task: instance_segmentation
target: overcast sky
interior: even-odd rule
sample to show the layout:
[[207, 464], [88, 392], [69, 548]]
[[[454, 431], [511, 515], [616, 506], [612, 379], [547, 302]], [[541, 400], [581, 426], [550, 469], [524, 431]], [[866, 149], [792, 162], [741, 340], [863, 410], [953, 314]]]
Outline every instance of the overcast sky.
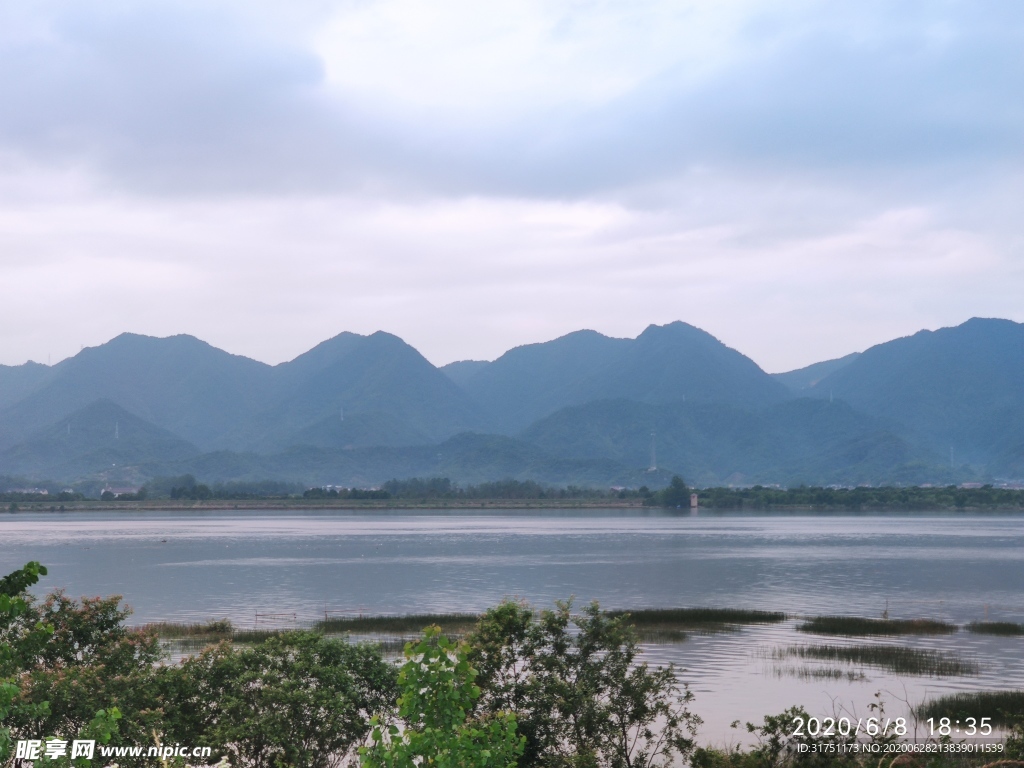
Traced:
[[58, 360], [126, 331], [162, 336], [188, 332], [232, 352], [276, 364], [342, 331], [396, 333], [438, 365], [465, 358], [492, 359], [510, 347], [588, 327], [613, 336], [635, 336], [648, 325], [680, 319], [703, 328], [773, 372], [794, 368], [927, 328], [957, 324], [974, 315], [1024, 319], [1024, 4], [1018, 0], [947, 2], [676, 0], [291, 0], [287, 3], [252, 0], [4, 0], [0, 16], [0, 363]]

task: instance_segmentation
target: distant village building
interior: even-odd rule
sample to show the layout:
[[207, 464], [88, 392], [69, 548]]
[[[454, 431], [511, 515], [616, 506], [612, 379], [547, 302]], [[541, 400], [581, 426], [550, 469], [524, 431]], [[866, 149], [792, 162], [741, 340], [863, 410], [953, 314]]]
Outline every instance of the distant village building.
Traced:
[[139, 492], [139, 487], [112, 487], [108, 485], [101, 492], [101, 496], [109, 493], [115, 498], [125, 495], [135, 495]]

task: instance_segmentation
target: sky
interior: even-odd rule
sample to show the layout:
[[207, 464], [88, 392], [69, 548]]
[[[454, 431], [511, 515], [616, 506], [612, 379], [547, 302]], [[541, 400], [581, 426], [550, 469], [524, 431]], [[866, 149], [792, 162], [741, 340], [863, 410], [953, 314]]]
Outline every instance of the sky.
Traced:
[[509, 348], [588, 328], [613, 336], [635, 336], [650, 324], [683, 320], [711, 333], [773, 373], [832, 358], [920, 330], [958, 324], [975, 315], [1024, 321], [1024, 8], [1019, 0], [948, 2], [681, 0], [291, 0], [287, 3], [258, 0], [4, 0], [0, 19], [0, 363], [55, 362], [127, 331], [159, 336], [189, 333], [231, 352], [277, 364], [343, 331], [395, 333], [438, 365], [461, 359], [493, 359]]

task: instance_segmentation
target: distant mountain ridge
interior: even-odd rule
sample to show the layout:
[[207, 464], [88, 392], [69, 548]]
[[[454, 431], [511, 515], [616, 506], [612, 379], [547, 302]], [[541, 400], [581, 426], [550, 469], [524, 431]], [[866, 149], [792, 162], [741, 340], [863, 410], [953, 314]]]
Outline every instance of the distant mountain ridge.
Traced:
[[596, 400], [620, 398], [649, 403], [667, 403], [686, 400], [728, 403], [756, 408], [786, 399], [788, 391], [750, 360], [703, 331], [685, 323], [677, 322], [662, 326], [651, 325], [635, 339], [610, 338], [593, 331], [579, 331], [549, 342], [516, 347], [464, 380], [464, 389], [495, 417], [498, 430], [514, 433], [566, 406], [579, 405]]
[[905, 440], [883, 421], [860, 414], [845, 403], [802, 398], [783, 402], [754, 412], [718, 403], [683, 403], [652, 405], [620, 400], [595, 402], [563, 410], [532, 425], [521, 437], [552, 454], [578, 458], [608, 458], [635, 465], [643, 463], [654, 453], [659, 466], [686, 467], [686, 476], [696, 485], [774, 483], [781, 470], [793, 484], [926, 482], [922, 469], [939, 458]]
[[1024, 325], [1007, 320], [974, 318], [957, 327], [922, 332], [872, 347], [849, 364], [836, 370], [807, 389], [815, 396], [841, 398], [856, 408], [897, 422], [919, 441], [934, 445], [948, 456], [952, 448], [952, 463], [1001, 464], [1014, 461], [1014, 443], [1020, 439], [1024, 416]]
[[199, 445], [214, 445], [240, 421], [250, 416], [268, 398], [271, 367], [248, 358], [229, 354], [191, 336], [181, 335], [160, 339], [125, 333], [100, 346], [85, 349], [75, 356], [55, 365], [34, 391], [0, 412], [0, 449], [11, 446], [27, 438], [42, 427], [55, 422], [99, 399], [108, 399], [140, 418], [153, 423]]
[[817, 384], [828, 375], [848, 365], [858, 359], [861, 353], [855, 352], [842, 357], [817, 363], [795, 370], [783, 373], [772, 374], [773, 378], [782, 383], [794, 392], [801, 393]]
[[464, 388], [468, 380], [485, 368], [490, 365], [490, 361], [472, 360], [464, 360], [450, 363], [440, 367], [441, 371], [459, 386]]
[[[251, 421], [232, 433], [230, 446], [270, 452], [285, 446], [303, 444], [304, 437], [314, 433], [330, 444], [345, 445], [354, 418], [365, 425], [373, 422], [381, 427], [383, 440], [377, 444], [420, 444], [439, 441], [460, 432], [485, 426], [487, 419], [470, 397], [412, 347], [394, 335], [378, 332], [368, 336], [341, 334], [289, 362], [278, 365], [271, 371], [274, 395], [252, 417]], [[357, 442], [366, 445], [373, 442], [370, 434], [364, 432]]]
[[[386, 333], [337, 335], [288, 362], [273, 366], [225, 352], [189, 335], [161, 338], [124, 334], [55, 365], [0, 366], [0, 475], [73, 482], [121, 477], [136, 479], [182, 470], [208, 480], [268, 479], [345, 484], [377, 483], [409, 473], [442, 473], [464, 483], [515, 477], [559, 484], [658, 484], [676, 472], [698, 484], [940, 483], [1024, 477], [1024, 326], [1013, 321], [975, 318], [955, 327], [927, 331], [784, 374], [769, 375], [748, 358], [698, 328], [681, 322], [650, 326], [634, 339], [609, 337], [589, 329], [513, 349], [493, 361], [462, 361], [437, 368], [399, 337]], [[659, 471], [648, 473], [653, 432]]]
[[41, 430], [31, 438], [0, 454], [0, 461], [5, 473], [13, 475], [38, 473], [42, 476], [92, 474], [118, 474], [117, 468], [155, 461], [180, 461], [196, 455], [199, 451], [196, 446], [139, 418], [109, 400], [100, 399]]
[[20, 366], [6, 366], [0, 365], [0, 410], [16, 402], [30, 394], [42, 384], [53, 370], [47, 366], [30, 361]]

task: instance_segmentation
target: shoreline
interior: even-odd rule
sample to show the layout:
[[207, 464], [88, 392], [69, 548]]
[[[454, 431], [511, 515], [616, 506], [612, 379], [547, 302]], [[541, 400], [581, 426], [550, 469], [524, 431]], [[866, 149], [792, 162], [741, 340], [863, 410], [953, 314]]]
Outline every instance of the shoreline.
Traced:
[[197, 501], [157, 500], [117, 502], [113, 501], [82, 501], [55, 503], [38, 501], [19, 502], [17, 511], [0, 510], [9, 514], [30, 512], [122, 511], [222, 511], [247, 510], [331, 510], [470, 509], [663, 509], [659, 507], [644, 507], [640, 499], [615, 499], [599, 500], [577, 499], [538, 499], [434, 500], [418, 501], [397, 499], [383, 500], [351, 500], [256, 499], [252, 500], [207, 500]]
[[[581, 510], [592, 509], [672, 511], [689, 515], [695, 510], [657, 506], [644, 506], [640, 498], [627, 499], [492, 499], [470, 500], [444, 499], [414, 501], [406, 499], [372, 500], [330, 499], [174, 500], [159, 499], [139, 501], [75, 501], [56, 503], [41, 501], [18, 502], [15, 510], [0, 508], [0, 514], [93, 512], [100, 511], [154, 512], [219, 511], [254, 511], [377, 510], [381, 511], [402, 510], [537, 510], [550, 509]], [[728, 514], [768, 513], [871, 514], [943, 513], [1024, 513], [1020, 506], [979, 506], [920, 508], [884, 508], [802, 505], [773, 505], [765, 508], [723, 508], [699, 506], [696, 511], [701, 513]]]

